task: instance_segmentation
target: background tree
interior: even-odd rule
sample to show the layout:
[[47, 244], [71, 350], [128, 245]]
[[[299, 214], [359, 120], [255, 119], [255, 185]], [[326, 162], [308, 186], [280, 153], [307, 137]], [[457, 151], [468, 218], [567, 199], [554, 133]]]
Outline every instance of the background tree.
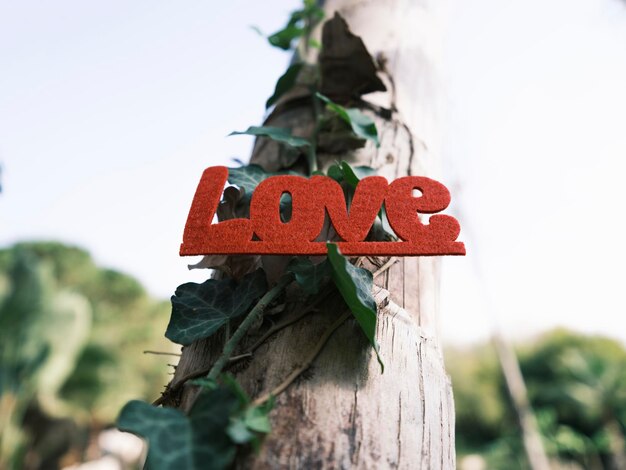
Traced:
[[[624, 398], [624, 365], [626, 351], [620, 343], [604, 337], [582, 335], [563, 330], [555, 330], [518, 346], [521, 369], [527, 384], [529, 397], [536, 414], [544, 445], [553, 463], [557, 461], [575, 463], [584, 468], [620, 468], [626, 405]], [[446, 351], [446, 361], [453, 381], [457, 406], [457, 434], [459, 455], [478, 454], [484, 457], [489, 468], [529, 468], [516, 422], [516, 415], [505, 387], [502, 373], [497, 366], [496, 354], [489, 344], [467, 349], [450, 349]]]
[[166, 360], [143, 354], [144, 349], [173, 350], [161, 336], [167, 320], [168, 304], [149, 297], [141, 285], [130, 276], [108, 269], [99, 268], [84, 250], [51, 242], [18, 243], [0, 252], [0, 468], [55, 468], [66, 453], [72, 452], [65, 462], [80, 461], [92, 434], [113, 422], [123, 404], [132, 397], [151, 397], [167, 377]]

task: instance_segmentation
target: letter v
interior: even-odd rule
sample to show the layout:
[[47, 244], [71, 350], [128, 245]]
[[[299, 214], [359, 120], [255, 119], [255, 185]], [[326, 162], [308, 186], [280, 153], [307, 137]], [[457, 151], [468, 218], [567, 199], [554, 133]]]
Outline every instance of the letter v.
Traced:
[[352, 202], [348, 211], [341, 186], [331, 178], [323, 176], [313, 176], [310, 180], [312, 195], [321, 195], [333, 226], [340, 237], [346, 242], [359, 242], [365, 239], [380, 210], [387, 192], [388, 182], [383, 176], [372, 176], [362, 179], [357, 185]]

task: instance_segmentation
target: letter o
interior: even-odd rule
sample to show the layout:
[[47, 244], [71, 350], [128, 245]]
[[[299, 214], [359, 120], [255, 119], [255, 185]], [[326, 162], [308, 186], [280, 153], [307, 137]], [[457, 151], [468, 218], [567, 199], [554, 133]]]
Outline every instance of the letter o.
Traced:
[[[250, 212], [254, 233], [263, 241], [268, 242], [290, 244], [313, 241], [320, 233], [324, 223], [325, 211], [324, 207], [323, 194], [311, 194], [309, 180], [300, 176], [284, 175], [267, 178], [261, 182], [254, 191], [251, 201]], [[283, 222], [280, 217], [280, 199], [283, 193], [290, 193], [292, 201], [292, 216], [288, 222]]]

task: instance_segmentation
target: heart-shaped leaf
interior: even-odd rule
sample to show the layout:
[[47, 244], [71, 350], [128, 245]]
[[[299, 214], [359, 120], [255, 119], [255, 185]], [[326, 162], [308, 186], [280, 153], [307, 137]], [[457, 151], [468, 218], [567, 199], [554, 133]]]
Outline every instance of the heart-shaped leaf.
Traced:
[[310, 30], [324, 17], [324, 11], [319, 7], [315, 1], [311, 0], [304, 0], [304, 8], [292, 12], [289, 20], [287, 24], [284, 28], [269, 36], [268, 40], [271, 45], [284, 50], [289, 50], [292, 46], [293, 41], [301, 36], [310, 34]]
[[271, 176], [276, 175], [273, 173], [267, 173], [261, 166], [254, 164], [249, 165], [236, 168], [229, 168], [228, 181], [229, 183], [237, 186], [245, 190], [245, 195], [249, 198], [254, 190], [260, 182]]
[[327, 243], [328, 259], [332, 268], [332, 278], [344, 300], [352, 312], [375, 351], [382, 371], [384, 371], [384, 365], [379, 354], [379, 347], [375, 339], [377, 315], [377, 310], [375, 301], [372, 295], [373, 277], [370, 271], [352, 265], [340, 252], [336, 244]]
[[180, 469], [197, 470], [209, 468], [217, 470], [229, 467], [234, 457], [236, 450], [235, 443], [231, 440], [226, 431], [232, 414], [236, 412], [239, 405], [237, 397], [227, 388], [218, 388], [212, 391], [203, 391], [196, 400], [188, 416], [174, 408], [159, 408], [144, 402], [135, 400], [126, 404], [121, 412], [117, 423], [120, 430], [132, 433], [145, 438], [148, 443], [146, 467], [152, 470], [176, 470]]
[[265, 273], [260, 269], [247, 275], [238, 283], [231, 279], [216, 280], [210, 279], [201, 284], [187, 283], [179, 286], [171, 299], [172, 305], [172, 315], [165, 336], [175, 343], [187, 345], [196, 340], [209, 337], [230, 320], [246, 313], [252, 304], [266, 292], [267, 286]]
[[279, 48], [283, 50], [289, 50], [294, 39], [299, 38], [304, 32], [304, 28], [295, 24], [288, 24], [286, 27], [268, 36], [268, 40], [271, 45]]

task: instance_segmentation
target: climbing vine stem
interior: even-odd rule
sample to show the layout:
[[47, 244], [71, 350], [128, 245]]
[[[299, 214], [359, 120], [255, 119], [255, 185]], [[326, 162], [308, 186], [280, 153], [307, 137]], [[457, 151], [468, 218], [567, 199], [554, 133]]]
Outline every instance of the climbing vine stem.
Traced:
[[238, 344], [247, 332], [267, 307], [271, 304], [273, 300], [281, 294], [284, 290], [293, 280], [293, 275], [286, 273], [273, 288], [269, 290], [253, 308], [239, 326], [232, 336], [227, 341], [221, 354], [207, 375], [207, 379], [217, 379], [223, 369], [228, 363], [231, 356]]

